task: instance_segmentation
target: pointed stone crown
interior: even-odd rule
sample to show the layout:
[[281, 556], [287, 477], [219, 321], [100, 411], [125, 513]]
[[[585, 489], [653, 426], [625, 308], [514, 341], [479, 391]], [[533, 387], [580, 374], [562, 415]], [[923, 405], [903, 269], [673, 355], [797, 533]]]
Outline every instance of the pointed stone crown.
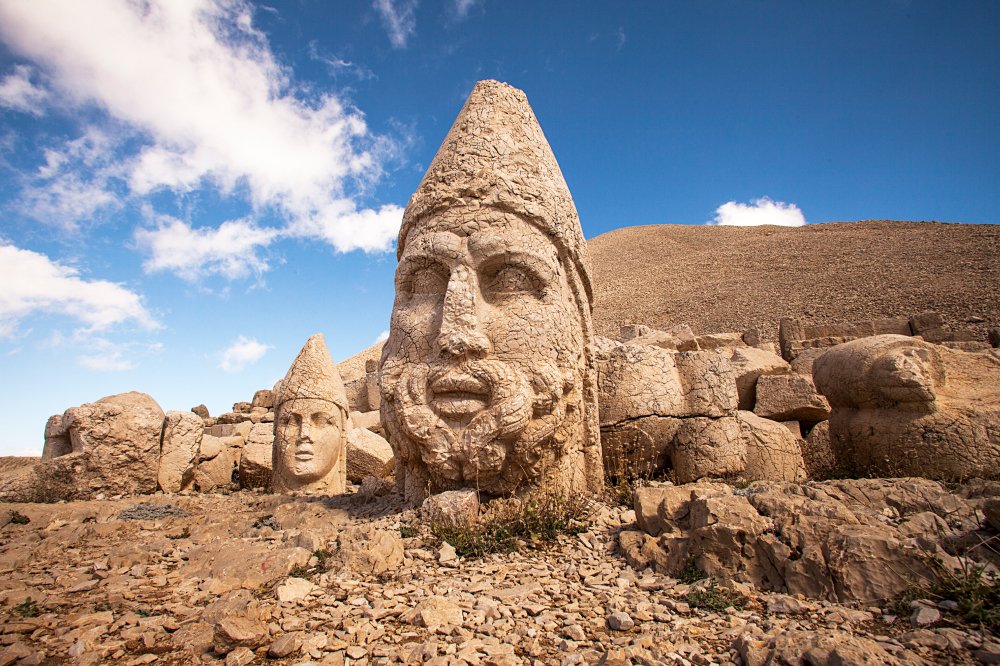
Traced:
[[561, 171], [523, 91], [498, 81], [486, 80], [477, 83], [408, 204], [404, 213], [397, 245], [397, 255], [401, 257], [409, 233], [422, 220], [447, 208], [487, 206], [521, 215], [549, 237], [558, 248], [562, 261], [570, 261], [584, 290], [587, 310], [592, 310], [593, 297], [589, 259], [577, 211]]
[[324, 400], [340, 406], [345, 412], [349, 414], [349, 406], [341, 377], [327, 349], [323, 335], [319, 332], [309, 338], [295, 359], [281, 383], [275, 403], [275, 407], [290, 400], [297, 399], [311, 399]]

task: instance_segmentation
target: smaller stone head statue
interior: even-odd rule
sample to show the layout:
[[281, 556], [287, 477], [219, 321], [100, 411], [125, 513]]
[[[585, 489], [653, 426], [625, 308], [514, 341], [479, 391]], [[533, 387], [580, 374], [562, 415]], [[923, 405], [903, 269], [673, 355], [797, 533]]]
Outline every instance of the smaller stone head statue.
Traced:
[[298, 490], [321, 494], [340, 494], [346, 490], [346, 433], [348, 429], [348, 404], [341, 377], [328, 352], [322, 334], [315, 334], [309, 338], [280, 384], [275, 400], [272, 491], [278, 493]]

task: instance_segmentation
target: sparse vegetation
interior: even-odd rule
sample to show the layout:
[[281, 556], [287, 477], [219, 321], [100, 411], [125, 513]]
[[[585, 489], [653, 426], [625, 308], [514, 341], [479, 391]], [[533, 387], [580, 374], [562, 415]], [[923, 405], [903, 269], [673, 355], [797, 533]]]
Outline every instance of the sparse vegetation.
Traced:
[[480, 557], [488, 554], [512, 552], [524, 547], [542, 547], [555, 541], [560, 535], [581, 533], [587, 529], [587, 521], [592, 510], [590, 498], [554, 490], [541, 490], [521, 498], [494, 500], [484, 516], [473, 525], [458, 525], [447, 523], [432, 523], [430, 527], [432, 535], [441, 542], [447, 542], [455, 548], [457, 554], [468, 557]]
[[23, 617], [34, 617], [38, 616], [40, 611], [35, 601], [29, 597], [19, 604], [18, 604], [13, 607], [13, 611]]
[[630, 507], [634, 505], [635, 493], [637, 489], [646, 485], [654, 478], [656, 470], [653, 464], [637, 462], [635, 454], [626, 450], [625, 446], [619, 445], [605, 452], [605, 498], [608, 503]]
[[910, 588], [891, 608], [896, 614], [905, 616], [912, 612], [911, 602], [918, 599], [928, 599], [934, 601], [952, 600], [958, 604], [958, 615], [963, 622], [980, 627], [995, 634], [1000, 634], [1000, 575], [995, 571], [987, 571], [985, 567], [962, 557], [963, 568], [959, 570], [948, 569], [938, 560], [932, 560], [935, 575], [934, 579], [925, 581]]
[[698, 559], [696, 555], [691, 555], [686, 559], [682, 568], [677, 577], [682, 583], [688, 584], [692, 584], [707, 577], [698, 564]]
[[420, 532], [419, 526], [412, 524], [401, 524], [399, 529], [401, 538], [410, 538], [418, 536]]
[[693, 590], [686, 595], [686, 600], [690, 607], [715, 612], [720, 612], [730, 607], [741, 609], [746, 605], [746, 599], [741, 595], [733, 591], [719, 587], [717, 581], [712, 577], [706, 587]]
[[21, 525], [27, 524], [31, 522], [29, 517], [17, 511], [12, 511], [10, 517], [10, 523], [14, 524]]
[[273, 515], [266, 515], [256, 519], [252, 524], [252, 528], [255, 529], [269, 528], [276, 531], [281, 530], [280, 526]]

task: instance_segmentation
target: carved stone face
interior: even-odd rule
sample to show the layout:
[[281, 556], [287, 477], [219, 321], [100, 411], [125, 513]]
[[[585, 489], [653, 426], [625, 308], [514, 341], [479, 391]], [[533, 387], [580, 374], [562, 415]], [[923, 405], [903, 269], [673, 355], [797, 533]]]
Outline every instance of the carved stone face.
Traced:
[[489, 494], [509, 494], [536, 480], [543, 470], [557, 464], [567, 441], [578, 445], [582, 408], [582, 373], [585, 344], [583, 329], [556, 246], [543, 233], [517, 215], [490, 208], [451, 208], [422, 223], [409, 234], [396, 274], [396, 299], [382, 369], [383, 419], [404, 466], [416, 469], [433, 491], [473, 486]]
[[285, 487], [292, 488], [306, 486], [322, 479], [332, 471], [343, 449], [344, 415], [341, 409], [329, 401], [309, 398], [287, 400], [277, 408], [275, 416], [275, 442], [277, 446], [274, 473], [283, 483]]

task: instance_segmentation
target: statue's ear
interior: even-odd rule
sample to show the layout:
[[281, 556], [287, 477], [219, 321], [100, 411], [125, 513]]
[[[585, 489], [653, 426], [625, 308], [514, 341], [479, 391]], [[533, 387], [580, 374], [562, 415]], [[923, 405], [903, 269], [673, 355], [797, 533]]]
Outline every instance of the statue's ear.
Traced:
[[932, 350], [921, 347], [903, 347], [895, 349], [878, 359], [871, 370], [872, 385], [879, 397], [893, 404], [933, 403], [936, 398], [935, 389], [945, 380], [940, 360]]

